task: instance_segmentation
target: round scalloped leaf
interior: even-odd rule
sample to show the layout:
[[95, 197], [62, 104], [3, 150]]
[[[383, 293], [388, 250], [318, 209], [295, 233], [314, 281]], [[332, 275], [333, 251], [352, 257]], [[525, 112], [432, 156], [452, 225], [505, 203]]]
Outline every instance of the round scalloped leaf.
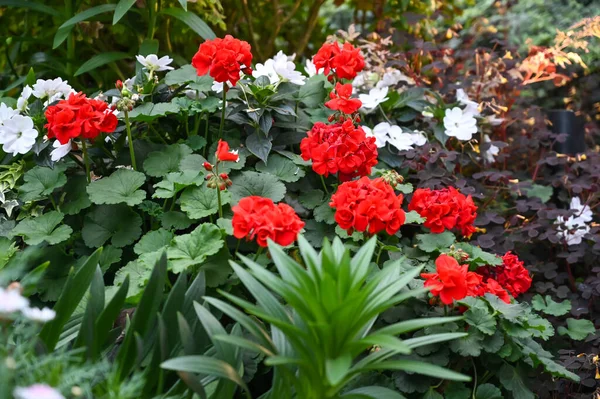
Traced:
[[91, 201], [96, 204], [112, 204], [125, 203], [130, 206], [140, 204], [146, 197], [146, 192], [139, 189], [145, 183], [145, 176], [143, 173], [128, 169], [119, 169], [111, 175], [93, 182], [86, 188]]

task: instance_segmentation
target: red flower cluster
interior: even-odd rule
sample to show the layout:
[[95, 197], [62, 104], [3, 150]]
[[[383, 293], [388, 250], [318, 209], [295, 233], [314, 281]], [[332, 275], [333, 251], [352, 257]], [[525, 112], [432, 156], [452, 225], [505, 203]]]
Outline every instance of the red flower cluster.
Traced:
[[224, 39], [218, 38], [211, 40], [207, 40], [201, 44], [198, 51], [194, 56], [192, 60], [192, 64], [196, 69], [199, 77], [208, 73], [217, 81], [222, 83], [229, 81], [234, 87], [240, 78], [240, 70], [247, 74], [252, 74], [251, 66], [252, 58], [251, 47], [246, 41], [242, 41], [234, 38], [230, 35], [226, 35]]
[[382, 178], [371, 180], [365, 176], [358, 180], [346, 182], [340, 185], [331, 199], [330, 206], [335, 209], [335, 220], [341, 228], [351, 233], [355, 230], [361, 232], [368, 231], [369, 234], [376, 234], [384, 229], [391, 236], [396, 233], [405, 222], [405, 214], [401, 207], [404, 196], [395, 194], [394, 189]]
[[531, 277], [523, 262], [515, 255], [509, 251], [502, 257], [503, 265], [494, 267], [487, 267], [483, 269], [483, 274], [491, 279], [493, 276], [498, 283], [500, 286], [507, 290], [515, 298], [529, 289], [531, 285], [532, 281]]
[[337, 43], [324, 43], [313, 58], [313, 62], [317, 70], [324, 68], [324, 75], [328, 75], [332, 70], [339, 79], [352, 79], [356, 77], [357, 73], [363, 70], [365, 66], [365, 61], [358, 48], [349, 43], [345, 43], [342, 47]]
[[353, 89], [351, 84], [344, 84], [336, 83], [335, 90], [330, 93], [330, 101], [326, 102], [325, 106], [333, 110], [337, 110], [345, 114], [351, 114], [357, 111], [362, 105], [361, 100], [354, 98], [350, 98], [352, 94]]
[[48, 131], [48, 137], [57, 139], [61, 144], [65, 144], [70, 140], [79, 137], [90, 139], [95, 139], [101, 132], [110, 133], [114, 131], [118, 123], [117, 117], [110, 110], [107, 103], [99, 100], [87, 98], [82, 92], [77, 94], [72, 94], [65, 100], [61, 100], [58, 104], [48, 107], [45, 114], [48, 123], [45, 126]]
[[255, 196], [249, 196], [241, 199], [237, 205], [232, 208], [233, 212], [233, 217], [232, 221], [234, 236], [239, 239], [246, 238], [249, 240], [256, 240], [257, 244], [262, 247], [267, 247], [267, 239], [271, 239], [278, 244], [284, 246], [290, 245], [296, 240], [297, 236], [305, 224], [289, 205], [282, 203], [275, 205], [271, 199]]
[[375, 137], [367, 137], [363, 129], [355, 126], [351, 120], [347, 120], [343, 123], [328, 125], [318, 121], [309, 132], [307, 137], [303, 139], [300, 146], [301, 150], [301, 155], [304, 160], [313, 160], [312, 168], [317, 174], [326, 176], [338, 173], [338, 178], [342, 181], [347, 181], [356, 176], [365, 176], [371, 174], [371, 168], [377, 164], [377, 148], [375, 144]]
[[417, 189], [414, 193], [407, 209], [414, 211], [426, 219], [424, 226], [430, 229], [432, 233], [440, 233], [455, 228], [459, 230], [463, 236], [469, 236], [476, 231], [473, 224], [477, 215], [477, 208], [472, 200], [471, 196], [466, 196], [460, 193], [453, 187], [438, 190], [422, 189]]
[[431, 293], [435, 296], [439, 296], [440, 300], [446, 305], [450, 305], [456, 300], [460, 300], [468, 296], [482, 296], [487, 293], [497, 296], [506, 303], [510, 303], [510, 297], [505, 289], [495, 279], [487, 278], [484, 282], [484, 276], [478, 273], [468, 271], [468, 265], [459, 265], [458, 261], [449, 255], [443, 254], [436, 259], [436, 273], [422, 273], [420, 276], [426, 279], [424, 286], [431, 287]]

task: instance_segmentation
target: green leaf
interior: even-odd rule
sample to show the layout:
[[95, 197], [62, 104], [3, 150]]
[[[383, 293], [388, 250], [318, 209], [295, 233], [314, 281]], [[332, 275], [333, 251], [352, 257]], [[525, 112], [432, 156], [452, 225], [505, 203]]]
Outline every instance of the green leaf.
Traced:
[[318, 206], [314, 208], [313, 215], [317, 222], [323, 222], [332, 225], [336, 223], [334, 218], [335, 214], [335, 210], [329, 205], [329, 197], [325, 202]]
[[165, 115], [179, 112], [179, 106], [174, 103], [153, 103], [147, 102], [133, 109], [129, 114], [130, 119], [135, 121], [146, 122], [151, 122], [156, 119]]
[[272, 138], [256, 130], [255, 132], [247, 136], [245, 143], [248, 150], [257, 157], [263, 162], [267, 160], [272, 148]]
[[[208, 75], [198, 76], [195, 67], [189, 64], [187, 64], [178, 69], [170, 71], [165, 75], [165, 84], [170, 86], [187, 84], [190, 89], [202, 92], [208, 92], [211, 88], [214, 81], [213, 78]], [[202, 101], [200, 103], [202, 109], [212, 108], [218, 104], [218, 100], [212, 96], [202, 100], [208, 100], [208, 102]]]
[[334, 359], [330, 358], [326, 359], [326, 369], [325, 369], [327, 380], [332, 386], [336, 385], [344, 379], [348, 373], [352, 364], [352, 356], [348, 353], [346, 353]]
[[76, 215], [82, 210], [87, 208], [92, 204], [86, 190], [87, 184], [87, 180], [85, 176], [81, 175], [77, 175], [75, 176], [70, 176], [69, 179], [64, 188], [65, 196], [63, 202], [60, 206], [61, 211], [68, 215]]
[[120, 0], [115, 9], [115, 11], [113, 17], [113, 25], [116, 25], [119, 21], [129, 10], [136, 1], [137, 0]]
[[0, 237], [0, 270], [7, 264], [9, 260], [18, 250], [15, 243], [9, 239], [5, 237]]
[[58, 47], [67, 39], [71, 32], [74, 27], [73, 25], [64, 28], [60, 28], [57, 30], [53, 40], [53, 47], [51, 48], [55, 49]]
[[305, 84], [300, 87], [298, 95], [301, 102], [309, 108], [315, 108], [321, 105], [324, 101], [327, 95], [327, 92], [324, 86], [325, 82], [322, 76], [316, 75], [307, 80]]
[[538, 311], [541, 311], [547, 314], [554, 316], [561, 316], [566, 314], [570, 311], [572, 306], [570, 301], [566, 300], [561, 302], [555, 302], [548, 294], [544, 297], [538, 294], [536, 294], [532, 299], [531, 303], [533, 308]]
[[476, 357], [480, 355], [483, 347], [482, 344], [484, 338], [482, 334], [475, 330], [473, 331], [470, 330], [468, 335], [462, 338], [456, 339], [450, 342], [449, 346], [452, 351], [457, 353], [460, 355], [465, 357], [472, 356]]
[[204, 172], [201, 170], [196, 171], [186, 170], [185, 171], [168, 173], [162, 181], [154, 185], [155, 191], [152, 197], [155, 198], [173, 198], [182, 190], [189, 186], [201, 186], [204, 182]]
[[103, 246], [109, 239], [115, 247], [120, 248], [132, 244], [141, 234], [142, 219], [137, 213], [127, 206], [123, 204], [117, 205], [102, 205], [95, 208], [85, 216], [82, 232], [82, 236], [86, 245], [91, 248]]
[[184, 10], [187, 11], [187, 0], [178, 0]]
[[[218, 212], [218, 205], [217, 190], [209, 188], [205, 185], [200, 186], [202, 187], [196, 187], [185, 190], [181, 196], [181, 210], [185, 212], [191, 219], [200, 219]], [[231, 200], [231, 194], [227, 191], [221, 191], [221, 197], [222, 205], [228, 204]]]
[[100, 348], [105, 343], [112, 328], [114, 323], [121, 311], [126, 298], [129, 286], [129, 279], [126, 279], [110, 300], [95, 322], [95, 335], [97, 344]]
[[537, 184], [531, 184], [531, 188], [527, 188], [523, 189], [527, 197], [536, 197], [540, 199], [543, 203], [547, 203], [551, 199], [553, 192], [553, 186], [545, 186]]
[[183, 22], [202, 38], [206, 40], [211, 40], [216, 38], [215, 34], [205, 22], [195, 14], [189, 11], [177, 8], [168, 8], [160, 11], [160, 13], [171, 16]]
[[567, 329], [563, 326], [558, 326], [558, 333], [561, 335], [568, 335], [571, 339], [576, 340], [584, 340], [588, 335], [596, 332], [596, 330], [593, 322], [589, 320], [585, 319], [579, 319], [567, 318]]
[[475, 399], [503, 399], [501, 390], [492, 384], [488, 383], [477, 386], [476, 392]]
[[422, 399], [444, 399], [444, 397], [439, 393], [432, 388], [431, 388], [424, 394]]
[[277, 177], [282, 181], [289, 183], [298, 181], [301, 178], [305, 176], [305, 171], [295, 164], [289, 159], [277, 154], [272, 154], [268, 159], [266, 164], [261, 161], [256, 166], [256, 170], [260, 172], [269, 173]]
[[448, 249], [454, 243], [456, 239], [453, 233], [447, 231], [439, 234], [420, 234], [416, 235], [417, 243], [418, 248], [426, 252], [433, 252], [435, 251], [440, 252]]
[[522, 373], [517, 370], [517, 369], [506, 363], [505, 363], [499, 368], [501, 369], [497, 372], [497, 376], [504, 388], [513, 393], [513, 399], [534, 399], [534, 395], [528, 388], [525, 384], [521, 377]]
[[405, 224], [412, 224], [410, 223], [419, 224], [423, 224], [426, 220], [427, 219], [422, 217], [415, 211], [410, 211], [405, 213], [406, 217]]
[[120, 52], [106, 52], [97, 55], [91, 58], [79, 67], [73, 76], [78, 76], [85, 73], [89, 72], [101, 66], [120, 60], [125, 59], [130, 57], [130, 55], [126, 53]]
[[249, 392], [248, 388], [239, 374], [230, 364], [218, 359], [207, 356], [184, 356], [162, 362], [161, 367], [165, 369], [196, 373], [207, 375], [219, 378], [226, 379], [235, 383], [241, 387], [247, 392]]
[[20, 187], [19, 198], [24, 202], [28, 202], [47, 198], [50, 195], [58, 188], [64, 186], [67, 181], [64, 171], [66, 167], [62, 166], [57, 166], [53, 169], [47, 167], [37, 166], [26, 172], [24, 176], [24, 184]]
[[469, 256], [467, 263], [477, 266], [483, 266], [488, 265], [497, 266], [502, 265], [502, 258], [494, 254], [488, 253], [484, 251], [479, 247], [463, 242], [459, 242], [454, 244], [456, 248], [460, 249], [466, 252]]
[[147, 284], [151, 276], [154, 266], [160, 259], [164, 250], [160, 249], [156, 251], [142, 254], [138, 259], [130, 262], [126, 265], [118, 270], [115, 275], [114, 282], [115, 286], [122, 286], [128, 278], [130, 281], [130, 285], [127, 296], [130, 301], [135, 302], [132, 298], [138, 298]]
[[116, 263], [120, 261], [123, 252], [120, 248], [116, 248], [112, 246], [108, 245], [108, 246], [103, 247], [103, 251], [100, 257], [99, 262], [102, 271], [105, 272], [109, 269], [111, 265]]
[[306, 208], [311, 210], [316, 208], [319, 205], [323, 203], [324, 195], [324, 191], [317, 189], [310, 190], [301, 192], [298, 198], [299, 202]]
[[130, 206], [138, 205], [146, 198], [146, 192], [138, 189], [145, 183], [145, 176], [143, 173], [128, 169], [123, 168], [117, 170], [109, 176], [92, 182], [87, 188], [88, 193], [91, 201], [96, 204], [112, 204], [125, 203]]
[[56, 211], [52, 211], [40, 216], [27, 218], [21, 221], [13, 230], [13, 235], [23, 236], [25, 241], [29, 245], [36, 245], [45, 241], [52, 245], [57, 244], [68, 239], [71, 235], [73, 231], [71, 227], [66, 225], [58, 226], [62, 222], [64, 215], [60, 212]]
[[134, 252], [139, 255], [146, 253], [153, 252], [160, 250], [169, 245], [174, 236], [172, 232], [161, 228], [157, 230], [148, 232], [147, 234], [142, 237], [134, 247]]
[[217, 226], [222, 230], [228, 235], [233, 235], [232, 219], [223, 218], [219, 218], [216, 222]]
[[471, 395], [471, 389], [467, 388], [463, 383], [457, 382], [450, 382], [444, 391], [444, 399], [470, 399]]
[[117, 6], [114, 4], [105, 4], [92, 7], [74, 16], [63, 23], [59, 28], [60, 29], [65, 28], [86, 20], [100, 14], [108, 12], [115, 10]]
[[165, 176], [169, 173], [180, 171], [180, 164], [185, 157], [192, 154], [192, 150], [188, 146], [181, 144], [173, 144], [160, 151], [151, 152], [143, 163], [143, 167], [146, 174], [155, 177], [161, 177]]
[[189, 234], [181, 235], [174, 238], [167, 252], [171, 270], [174, 273], [179, 273], [190, 267], [200, 265], [205, 261], [208, 256], [216, 254], [224, 243], [221, 236], [221, 232], [219, 228], [213, 224], [204, 223], [200, 225], [193, 231]]
[[168, 229], [174, 228], [176, 230], [180, 230], [188, 228], [192, 224], [192, 220], [187, 217], [184, 213], [176, 211], [170, 211], [166, 212], [160, 216], [161, 224], [163, 228]]
[[464, 313], [465, 321], [470, 325], [476, 328], [483, 333], [489, 335], [493, 335], [496, 330], [496, 321], [494, 317], [491, 313], [489, 308], [485, 302], [481, 300], [477, 300], [475, 304], [470, 305], [470, 308]]
[[60, 12], [54, 8], [50, 6], [45, 5], [35, 1], [27, 0], [0, 0], [0, 6], [22, 8], [27, 8], [36, 11], [52, 15], [52, 16], [59, 17], [61, 16]]
[[91, 283], [95, 273], [100, 255], [102, 250], [98, 248], [75, 273], [72, 269], [60, 295], [54, 307], [56, 314], [55, 319], [45, 324], [39, 335], [41, 340], [44, 341], [48, 350], [53, 350], [65, 325], [68, 321], [88, 289]]
[[390, 389], [378, 386], [368, 386], [355, 389], [345, 393], [340, 397], [347, 399], [404, 399], [406, 398], [399, 393]]
[[232, 178], [233, 185], [229, 189], [233, 198], [232, 203], [236, 204], [242, 198], [250, 196], [259, 196], [269, 198], [275, 202], [281, 201], [284, 197], [286, 190], [285, 185], [274, 176], [270, 174], [246, 171]]

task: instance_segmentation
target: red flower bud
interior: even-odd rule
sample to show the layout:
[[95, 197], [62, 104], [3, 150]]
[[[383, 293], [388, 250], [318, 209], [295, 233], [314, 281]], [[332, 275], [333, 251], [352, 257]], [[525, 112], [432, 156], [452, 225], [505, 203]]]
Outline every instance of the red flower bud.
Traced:
[[227, 173], [221, 173], [219, 176], [223, 179], [228, 179], [228, 177]]
[[123, 82], [121, 80], [117, 80], [115, 84], [115, 86], [118, 90], [122, 90], [123, 88]]
[[213, 170], [213, 166], [208, 162], [204, 162], [203, 165], [203, 166], [207, 171], [211, 171]]
[[226, 184], [222, 182], [219, 182], [218, 185], [219, 190], [221, 190], [222, 191], [226, 189]]
[[328, 117], [328, 121], [331, 122], [335, 119], [335, 115], [331, 115]]

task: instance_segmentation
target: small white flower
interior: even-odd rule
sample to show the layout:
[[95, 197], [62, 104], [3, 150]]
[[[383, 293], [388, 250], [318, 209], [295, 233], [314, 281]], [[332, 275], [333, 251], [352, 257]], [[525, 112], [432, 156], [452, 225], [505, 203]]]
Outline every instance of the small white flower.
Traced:
[[53, 102], [61, 98], [67, 98], [74, 91], [67, 81], [64, 81], [60, 78], [46, 80], [38, 79], [33, 86], [33, 90], [32, 94], [36, 97], [41, 99], [48, 97], [49, 99], [49, 103]]
[[369, 92], [369, 94], [360, 94], [359, 97], [362, 103], [362, 108], [369, 110], [375, 109], [378, 105], [388, 100], [387, 93], [388, 95], [388, 89], [389, 88], [385, 87], [381, 89], [377, 88], [372, 88]]
[[34, 126], [33, 121], [29, 116], [16, 115], [4, 122], [2, 127], [0, 127], [0, 144], [3, 144], [3, 152], [15, 154], [25, 154], [30, 151], [35, 143], [38, 133]]
[[13, 118], [12, 117], [19, 114], [20, 113], [16, 110], [7, 106], [5, 103], [0, 103], [0, 128], [5, 124], [3, 123], [9, 120]]
[[421, 146], [427, 143], [427, 137], [424, 132], [418, 131], [416, 131], [411, 134], [411, 136], [414, 146]]
[[22, 309], [22, 314], [28, 319], [36, 322], [45, 323], [54, 319], [56, 315], [55, 311], [49, 308], [45, 307], [41, 309], [39, 308], [28, 308], [30, 307]]
[[275, 71], [279, 77], [285, 81], [288, 81], [296, 85], [305, 85], [305, 78], [301, 72], [295, 70], [295, 64], [290, 60], [291, 59], [280, 50], [273, 59], [273, 66]]
[[570, 204], [570, 209], [576, 211], [575, 218], [582, 220], [584, 222], [591, 222], [593, 218], [593, 213], [588, 205], [583, 205], [579, 197], [572, 197]]
[[365, 85], [366, 80], [365, 79], [365, 72], [361, 72], [359, 73], [358, 73], [351, 83], [354, 88], [359, 88]]
[[413, 139], [411, 134], [403, 132], [401, 127], [396, 125], [392, 125], [388, 133], [389, 138], [388, 138], [387, 142], [398, 149], [400, 151], [404, 151], [413, 149], [413, 143], [414, 145]]
[[138, 55], [136, 57], [137, 61], [147, 70], [151, 72], [171, 70], [175, 69], [168, 65], [173, 62], [173, 59], [167, 56], [164, 56], [160, 58], [155, 54], [150, 54], [146, 56]]
[[17, 101], [17, 110], [21, 112], [27, 111], [28, 107], [28, 100], [32, 94], [33, 93], [33, 89], [28, 85], [26, 86], [25, 86], [20, 96]]
[[565, 241], [567, 245], [576, 245], [581, 244], [582, 240], [586, 234], [588, 234], [591, 228], [586, 224], [584, 220], [571, 216], [565, 221], [562, 216], [558, 216], [555, 223], [558, 225], [557, 230], [557, 237]]
[[45, 384], [35, 384], [28, 387], [17, 387], [13, 392], [14, 398], [17, 399], [65, 399], [65, 397], [57, 390]]
[[479, 105], [477, 102], [470, 100], [468, 96], [463, 89], [457, 89], [456, 97], [458, 102], [463, 105], [466, 105], [465, 112], [472, 114], [474, 116], [480, 116]]
[[388, 134], [392, 126], [387, 122], [381, 122], [373, 128], [372, 132], [376, 139], [376, 147], [381, 148], [385, 146], [389, 137]]
[[409, 133], [403, 132], [402, 128], [396, 125], [391, 125], [387, 122], [381, 122], [373, 128], [372, 133], [376, 138], [376, 144], [378, 148], [384, 147], [388, 143], [395, 147], [400, 151], [412, 150], [414, 145], [422, 145], [426, 143], [426, 137], [421, 132]]
[[412, 85], [416, 82], [411, 78], [407, 76], [400, 71], [395, 69], [392, 69], [385, 72], [381, 80], [377, 83], [376, 87], [380, 88], [387, 87], [395, 86], [401, 81], [405, 82]]
[[55, 150], [52, 150], [50, 154], [51, 156], [51, 160], [55, 162], [63, 158], [70, 152], [72, 147], [71, 143], [71, 139], [65, 144], [64, 145], [59, 142], [61, 141], [55, 140], [52, 145], [54, 149]]
[[318, 74], [322, 74], [324, 72], [324, 68], [319, 68], [321, 69], [317, 70], [315, 65], [312, 60], [313, 59], [307, 59], [305, 63], [305, 68], [304, 66], [305, 71], [309, 77], [311, 77]]
[[274, 67], [274, 59], [267, 59], [264, 64], [260, 63], [257, 63], [254, 70], [253, 69], [252, 75], [254, 78], [258, 78], [262, 76], [266, 76], [269, 80], [271, 84], [278, 83], [280, 79]]
[[490, 115], [486, 116], [486, 120], [493, 126], [497, 126], [503, 123], [504, 119], [505, 118], [498, 117], [494, 114], [495, 115]]
[[460, 140], [471, 140], [473, 134], [477, 132], [476, 120], [472, 114], [462, 110], [458, 107], [453, 107], [455, 108], [445, 110], [445, 116], [443, 120], [446, 135], [449, 136], [458, 138]]
[[28, 299], [24, 298], [17, 289], [4, 289], [0, 287], [0, 314], [9, 314], [14, 312], [21, 311], [28, 307], [29, 303]]
[[[483, 157], [485, 161], [489, 163], [493, 163], [495, 161], [495, 157], [499, 154], [500, 149], [496, 146], [494, 145], [490, 145], [490, 147], [483, 153]], [[483, 142], [487, 143], [491, 142], [489, 135], [485, 134], [484, 134], [483, 138]]]

